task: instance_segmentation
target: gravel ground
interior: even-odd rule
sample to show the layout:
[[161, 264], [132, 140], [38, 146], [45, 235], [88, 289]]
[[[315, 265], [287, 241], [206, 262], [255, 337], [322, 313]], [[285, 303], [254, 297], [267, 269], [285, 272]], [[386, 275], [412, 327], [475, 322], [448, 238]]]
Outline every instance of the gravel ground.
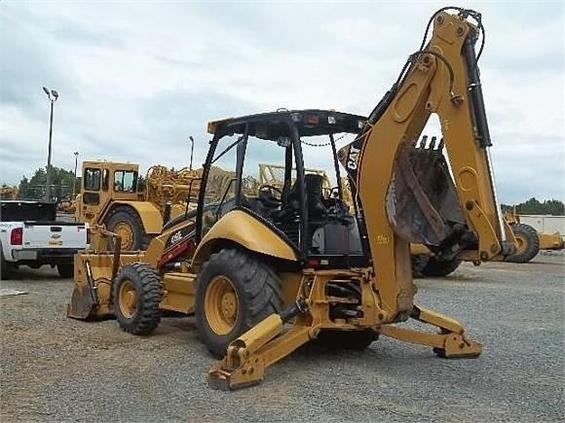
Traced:
[[73, 284], [71, 280], [56, 279], [56, 272], [46, 267], [36, 271], [21, 269], [18, 280], [3, 281], [1, 287], [29, 291], [27, 295], [0, 298], [1, 369], [0, 418], [1, 422], [18, 421], [374, 421], [386, 422], [425, 421], [509, 421], [532, 422], [564, 421], [564, 287], [565, 261], [563, 254], [546, 254], [525, 265], [506, 263], [490, 263], [477, 268], [465, 263], [451, 278], [418, 280], [418, 303], [450, 315], [465, 323], [468, 333], [484, 345], [484, 353], [475, 360], [448, 360], [437, 358], [429, 349], [383, 338], [363, 352], [328, 352], [309, 345], [267, 370], [265, 382], [255, 387], [235, 392], [222, 392], [209, 389], [206, 382], [207, 369], [214, 361], [198, 341], [193, 319], [166, 318], [153, 336], [142, 338], [123, 333], [114, 321], [88, 323], [67, 319], [64, 315]]

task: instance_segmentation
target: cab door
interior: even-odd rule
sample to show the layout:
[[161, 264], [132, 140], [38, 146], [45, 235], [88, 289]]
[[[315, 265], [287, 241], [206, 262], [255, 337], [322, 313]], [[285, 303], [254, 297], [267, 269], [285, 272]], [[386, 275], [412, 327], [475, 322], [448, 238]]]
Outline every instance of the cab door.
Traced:
[[108, 191], [109, 171], [105, 168], [89, 166], [84, 168], [82, 178], [82, 184], [81, 199], [80, 203], [82, 220], [91, 223], [95, 219], [99, 212], [105, 205], [106, 199], [104, 193]]

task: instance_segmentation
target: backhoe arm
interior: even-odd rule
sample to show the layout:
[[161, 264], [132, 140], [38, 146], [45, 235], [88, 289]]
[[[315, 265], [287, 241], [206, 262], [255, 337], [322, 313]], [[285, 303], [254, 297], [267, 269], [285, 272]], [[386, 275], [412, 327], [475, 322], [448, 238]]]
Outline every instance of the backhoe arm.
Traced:
[[[488, 150], [491, 145], [474, 48], [479, 28], [468, 21], [469, 15], [480, 21], [480, 16], [474, 12], [460, 10], [460, 14], [454, 15], [441, 11], [432, 16], [433, 34], [426, 47], [410, 57], [408, 69], [373, 112], [362, 136], [342, 150], [340, 157], [356, 183], [358, 198], [364, 217], [376, 279], [382, 302], [381, 306], [389, 315], [386, 320], [403, 320], [412, 309], [414, 290], [411, 274], [409, 242], [422, 242], [422, 234], [412, 229], [409, 237], [398, 235], [402, 226], [407, 226], [397, 216], [406, 200], [403, 196], [411, 195], [422, 219], [418, 226], [427, 227], [438, 245], [447, 240], [456, 245], [463, 245], [464, 241], [453, 242], [454, 237], [467, 238], [467, 244], [472, 243], [477, 253], [475, 260], [490, 260], [502, 254], [507, 254], [507, 237], [512, 237], [511, 232], [504, 224], [499, 213]], [[432, 112], [438, 115], [459, 202], [463, 210], [465, 229], [446, 223], [418, 183], [408, 158]], [[407, 187], [409, 192], [403, 192], [402, 186]], [[409, 213], [416, 213], [413, 206]]]

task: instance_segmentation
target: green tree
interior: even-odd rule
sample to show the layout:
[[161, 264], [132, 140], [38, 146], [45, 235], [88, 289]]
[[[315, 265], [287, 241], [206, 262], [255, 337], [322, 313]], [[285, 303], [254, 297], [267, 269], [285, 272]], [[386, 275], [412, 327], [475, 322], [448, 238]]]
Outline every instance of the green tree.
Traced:
[[[75, 183], [74, 172], [60, 168], [52, 167], [51, 186], [51, 195], [58, 200], [71, 199], [73, 190], [73, 184]], [[19, 187], [20, 191], [20, 198], [25, 199], [32, 199], [39, 200], [44, 198], [46, 187], [46, 173], [44, 168], [39, 168], [29, 180], [25, 175], [21, 179]]]
[[[561, 216], [565, 215], [565, 204], [561, 201], [553, 199], [541, 202], [534, 197], [532, 197], [526, 201], [515, 206], [517, 214], [531, 214], [550, 215]], [[502, 204], [501, 207], [503, 212], [512, 211], [514, 206]]]

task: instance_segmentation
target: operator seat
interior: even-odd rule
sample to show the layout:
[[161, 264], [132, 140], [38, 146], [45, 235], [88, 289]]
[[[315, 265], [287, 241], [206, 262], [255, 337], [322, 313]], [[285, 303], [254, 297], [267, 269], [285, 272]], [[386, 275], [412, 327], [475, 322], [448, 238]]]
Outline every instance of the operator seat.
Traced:
[[[308, 212], [308, 220], [324, 218], [328, 211], [323, 202], [322, 188], [323, 178], [321, 175], [313, 174], [306, 174], [304, 179], [305, 189], [306, 205]], [[298, 182], [296, 181], [286, 196], [283, 194], [283, 208], [274, 214], [278, 221], [283, 221], [300, 211], [300, 193], [298, 187]]]
[[325, 217], [327, 213], [327, 209], [323, 203], [322, 187], [324, 179], [322, 175], [314, 174], [305, 174], [305, 180], [306, 202], [308, 210], [309, 219]]

